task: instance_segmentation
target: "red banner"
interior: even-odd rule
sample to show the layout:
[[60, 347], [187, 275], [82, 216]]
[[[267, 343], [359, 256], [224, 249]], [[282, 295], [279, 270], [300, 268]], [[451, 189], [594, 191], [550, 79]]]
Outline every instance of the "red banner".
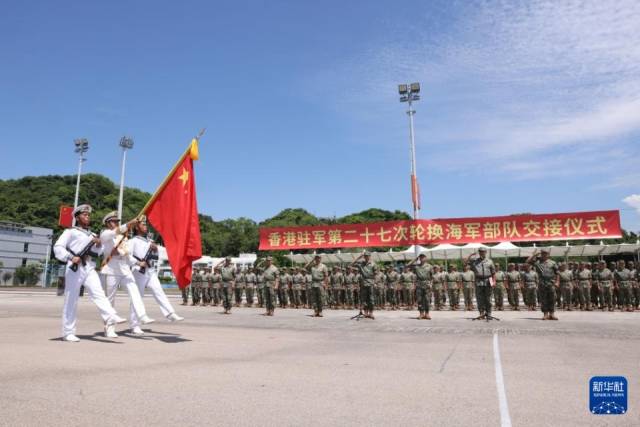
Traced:
[[530, 241], [541, 241], [612, 238], [621, 237], [619, 210], [609, 211], [490, 217], [393, 221], [370, 223], [292, 227], [260, 228], [260, 250], [284, 250], [330, 248], [408, 246], [413, 244], [430, 245], [445, 243], [455, 244]]

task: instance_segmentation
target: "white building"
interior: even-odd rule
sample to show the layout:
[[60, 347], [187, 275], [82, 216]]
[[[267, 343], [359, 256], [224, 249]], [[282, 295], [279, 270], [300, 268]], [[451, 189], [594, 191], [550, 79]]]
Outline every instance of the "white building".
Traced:
[[48, 228], [25, 226], [27, 225], [3, 221], [0, 221], [0, 259], [3, 265], [0, 269], [4, 272], [8, 272], [14, 275], [17, 268], [26, 266], [30, 264], [36, 264], [42, 267], [43, 273], [40, 274], [38, 284], [44, 283], [44, 267], [50, 263], [49, 257], [51, 250], [53, 230]]

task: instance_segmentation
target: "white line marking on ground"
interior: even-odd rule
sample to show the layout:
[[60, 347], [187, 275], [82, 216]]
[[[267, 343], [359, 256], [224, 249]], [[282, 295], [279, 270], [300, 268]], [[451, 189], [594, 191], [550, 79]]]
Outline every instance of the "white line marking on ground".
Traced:
[[493, 344], [494, 360], [496, 383], [499, 401], [501, 424], [502, 427], [511, 427], [511, 423], [505, 389], [498, 342], [498, 334], [494, 332], [493, 339]]

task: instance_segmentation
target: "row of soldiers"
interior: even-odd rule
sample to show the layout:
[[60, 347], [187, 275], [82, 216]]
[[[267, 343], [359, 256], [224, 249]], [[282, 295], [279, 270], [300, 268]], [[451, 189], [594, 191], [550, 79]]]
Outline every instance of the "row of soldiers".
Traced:
[[[632, 311], [640, 309], [640, 273], [635, 262], [620, 260], [608, 264], [602, 261], [592, 263], [586, 262], [579, 262], [559, 263], [558, 268], [559, 289], [555, 297], [556, 307], [571, 311], [575, 309], [591, 311], [595, 308], [612, 311], [617, 308], [624, 311]], [[518, 293], [522, 294], [524, 304], [530, 309], [535, 309], [537, 302], [540, 298], [539, 289], [539, 275], [527, 264], [521, 265], [509, 264], [508, 271], [504, 273], [496, 273], [496, 282], [502, 282], [507, 290], [509, 304], [517, 310], [519, 303]]]
[[[633, 261], [620, 260], [607, 266], [604, 261], [596, 263], [578, 262], [558, 263], [559, 289], [555, 296], [557, 307], [569, 311], [576, 309], [590, 311], [596, 308], [613, 311], [615, 307], [627, 311], [640, 310], [640, 284], [639, 271]], [[246, 300], [246, 306], [264, 307], [264, 269], [259, 267], [243, 271], [232, 266], [228, 257], [222, 266], [215, 266], [210, 274], [203, 269], [194, 273], [190, 290], [193, 305], [223, 305], [226, 313], [230, 312], [232, 304], [238, 307]], [[540, 300], [540, 276], [530, 264], [509, 263], [505, 272], [496, 262], [495, 283], [492, 292], [496, 310], [504, 310], [505, 297], [512, 310], [520, 310], [521, 301], [528, 310], [535, 310]], [[463, 271], [458, 271], [455, 265], [444, 266], [434, 265], [430, 288], [430, 299], [435, 310], [443, 310], [448, 302], [449, 310], [458, 310], [462, 299], [465, 310], [474, 310], [475, 285], [476, 277], [469, 265], [465, 264]], [[377, 271], [374, 276], [373, 298], [375, 309], [401, 309], [414, 310], [416, 305], [416, 275], [411, 266], [388, 267]], [[319, 289], [322, 307], [352, 309], [360, 306], [360, 292], [361, 274], [356, 266], [340, 267], [327, 268], [327, 279]], [[274, 293], [274, 304], [281, 308], [312, 308], [314, 304], [312, 268], [307, 267], [284, 267], [279, 269], [279, 287]], [[189, 289], [183, 289], [183, 305], [188, 304]]]

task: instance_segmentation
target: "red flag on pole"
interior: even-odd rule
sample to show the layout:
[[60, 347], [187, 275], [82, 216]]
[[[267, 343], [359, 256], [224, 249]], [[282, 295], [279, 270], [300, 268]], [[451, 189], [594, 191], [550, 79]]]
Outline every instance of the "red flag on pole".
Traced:
[[202, 257], [202, 249], [194, 178], [193, 160], [197, 160], [198, 156], [197, 140], [194, 139], [189, 148], [183, 155], [143, 210], [151, 223], [163, 238], [171, 267], [180, 288], [184, 288], [191, 283], [192, 273], [192, 262]]
[[416, 177], [413, 173], [411, 176], [411, 184], [412, 198], [413, 206], [418, 210], [422, 209], [421, 208], [420, 195], [419, 185]]
[[58, 225], [65, 228], [70, 228], [73, 224], [73, 217], [72, 213], [74, 208], [70, 206], [61, 205], [59, 212], [59, 221]]

